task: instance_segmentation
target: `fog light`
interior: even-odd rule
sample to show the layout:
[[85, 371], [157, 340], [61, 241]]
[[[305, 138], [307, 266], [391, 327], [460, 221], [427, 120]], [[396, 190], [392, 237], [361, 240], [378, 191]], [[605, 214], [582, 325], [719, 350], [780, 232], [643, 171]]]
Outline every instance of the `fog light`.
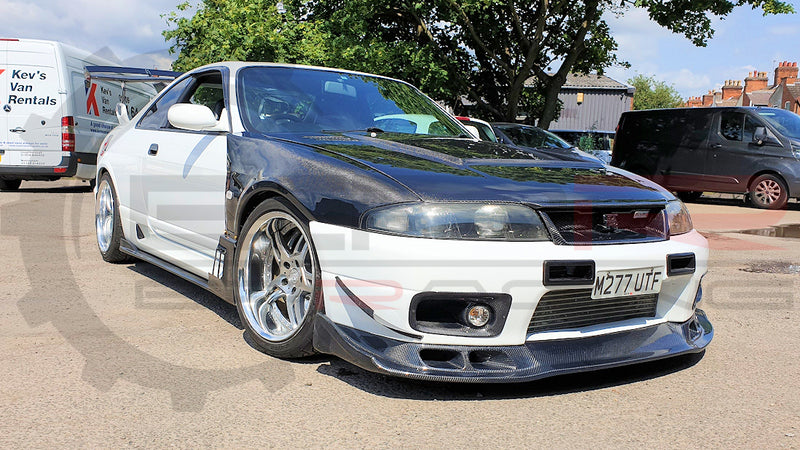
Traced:
[[488, 306], [479, 304], [471, 306], [467, 311], [467, 320], [469, 324], [475, 327], [483, 327], [491, 320], [492, 312]]

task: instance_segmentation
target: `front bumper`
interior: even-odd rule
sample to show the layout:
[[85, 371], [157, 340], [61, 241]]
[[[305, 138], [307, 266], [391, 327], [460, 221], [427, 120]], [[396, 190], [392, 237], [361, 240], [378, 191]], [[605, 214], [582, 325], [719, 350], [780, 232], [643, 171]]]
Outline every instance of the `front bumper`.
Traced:
[[614, 333], [571, 339], [526, 342], [522, 345], [510, 346], [451, 346], [399, 341], [334, 323], [323, 314], [317, 314], [314, 326], [314, 346], [321, 352], [335, 355], [369, 371], [416, 379], [446, 382], [524, 382], [552, 376], [621, 366], [702, 351], [713, 339], [713, 328], [703, 311], [698, 309], [691, 319], [682, 323], [667, 322], [652, 326]]

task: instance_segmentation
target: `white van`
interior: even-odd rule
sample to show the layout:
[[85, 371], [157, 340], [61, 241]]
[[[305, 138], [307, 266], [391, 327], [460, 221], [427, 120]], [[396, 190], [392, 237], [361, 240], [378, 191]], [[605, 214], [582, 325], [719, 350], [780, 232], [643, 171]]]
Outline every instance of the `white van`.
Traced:
[[88, 52], [54, 41], [19, 39], [0, 39], [0, 190], [16, 190], [23, 180], [54, 180], [64, 177], [94, 180], [98, 148], [106, 134], [117, 125], [116, 105], [123, 102], [128, 108], [128, 114], [133, 117], [157, 92], [150, 84], [139, 84], [126, 87], [119, 81], [87, 79], [86, 66], [119, 66], [109, 61], [92, 55]]

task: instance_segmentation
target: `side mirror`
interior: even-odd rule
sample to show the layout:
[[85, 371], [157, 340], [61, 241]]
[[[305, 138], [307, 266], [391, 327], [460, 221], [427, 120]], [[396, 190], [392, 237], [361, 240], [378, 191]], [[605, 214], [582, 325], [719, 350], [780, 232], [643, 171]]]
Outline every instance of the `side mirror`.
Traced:
[[767, 138], [767, 132], [765, 127], [756, 127], [753, 136], [753, 140], [752, 142], [758, 145], [763, 145], [765, 141]]
[[169, 123], [175, 128], [192, 131], [209, 131], [228, 132], [229, 128], [223, 119], [227, 116], [223, 111], [221, 120], [217, 120], [210, 108], [204, 105], [181, 103], [170, 107], [167, 114]]
[[118, 103], [116, 106], [115, 111], [118, 122], [120, 125], [124, 125], [131, 121], [128, 115], [127, 106], [123, 103]]
[[463, 124], [463, 125], [470, 133], [475, 139], [480, 139], [480, 136], [478, 128], [472, 125]]

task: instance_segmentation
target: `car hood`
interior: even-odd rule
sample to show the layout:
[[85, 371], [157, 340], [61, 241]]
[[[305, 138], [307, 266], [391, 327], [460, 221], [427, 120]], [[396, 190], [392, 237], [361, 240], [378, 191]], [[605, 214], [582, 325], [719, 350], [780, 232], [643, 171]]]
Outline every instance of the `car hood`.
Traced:
[[339, 157], [357, 161], [400, 183], [425, 201], [501, 201], [526, 203], [536, 205], [572, 205], [578, 203], [664, 203], [671, 195], [659, 186], [641, 177], [576, 156], [526, 149], [470, 139], [392, 134], [337, 133], [305, 136], [281, 136], [281, 140], [286, 140], [314, 148]]

